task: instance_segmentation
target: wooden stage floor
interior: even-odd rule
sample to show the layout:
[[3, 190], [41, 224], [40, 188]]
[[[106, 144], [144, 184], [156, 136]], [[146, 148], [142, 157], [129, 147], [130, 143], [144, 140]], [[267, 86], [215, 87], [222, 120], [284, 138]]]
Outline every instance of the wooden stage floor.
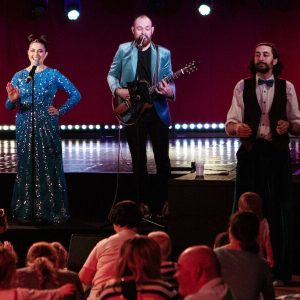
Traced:
[[[99, 139], [74, 139], [62, 140], [64, 169], [66, 173], [75, 173], [73, 172], [88, 173], [131, 172], [131, 159], [129, 149], [125, 140], [118, 141], [116, 138], [103, 138]], [[187, 168], [191, 166], [191, 162], [199, 160], [212, 161], [235, 161], [235, 154], [239, 145], [239, 140], [234, 138], [179, 138], [170, 140], [169, 149], [171, 164], [173, 169]], [[15, 173], [16, 169], [16, 145], [15, 140], [0, 140], [0, 173]], [[155, 173], [155, 165], [150, 143], [147, 144], [148, 159], [148, 169], [149, 173]]]
[[[116, 138], [89, 139], [68, 139], [62, 140], [63, 160], [65, 173], [101, 173], [132, 172], [131, 165], [131, 159], [129, 149], [125, 140], [118, 141]], [[213, 138], [206, 137], [204, 138], [184, 138], [170, 139], [169, 148], [169, 153], [171, 162], [172, 170], [188, 169], [193, 161], [218, 162], [222, 163], [229, 162], [235, 162], [236, 158], [235, 154], [240, 144], [238, 138], [229, 138], [225, 137]], [[16, 145], [15, 140], [0, 140], [0, 173], [16, 173]], [[300, 163], [300, 140], [292, 137], [290, 145], [293, 163]], [[155, 173], [155, 165], [150, 143], [147, 144], [148, 162], [148, 169], [149, 173]]]

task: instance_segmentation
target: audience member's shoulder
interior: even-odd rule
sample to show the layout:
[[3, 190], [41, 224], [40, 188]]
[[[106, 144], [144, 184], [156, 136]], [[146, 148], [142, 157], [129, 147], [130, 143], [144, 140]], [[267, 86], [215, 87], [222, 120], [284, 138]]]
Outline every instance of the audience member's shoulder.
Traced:
[[23, 268], [18, 268], [16, 271], [16, 275], [17, 277], [20, 276], [28, 274], [31, 274], [35, 273], [34, 269], [30, 267], [21, 267]]

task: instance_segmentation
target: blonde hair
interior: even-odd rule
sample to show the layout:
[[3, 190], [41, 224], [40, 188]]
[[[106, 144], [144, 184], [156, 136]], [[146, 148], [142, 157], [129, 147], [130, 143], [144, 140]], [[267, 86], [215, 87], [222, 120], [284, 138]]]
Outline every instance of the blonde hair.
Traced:
[[29, 249], [27, 255], [27, 265], [33, 268], [37, 275], [40, 289], [43, 289], [47, 287], [47, 283], [51, 283], [57, 284], [57, 273], [58, 257], [55, 249], [50, 243], [41, 241], [33, 244]]
[[57, 257], [58, 257], [57, 266], [59, 269], [63, 269], [66, 268], [67, 264], [68, 256], [68, 252], [63, 245], [59, 242], [53, 242], [52, 241], [51, 246], [53, 246], [56, 251]]
[[145, 236], [139, 236], [128, 240], [124, 242], [120, 250], [119, 259], [117, 266], [116, 277], [120, 279], [127, 276], [133, 276], [135, 281], [140, 282], [146, 281], [150, 279], [160, 279], [161, 277], [160, 270], [161, 258], [159, 245], [153, 240]]
[[260, 220], [263, 218], [262, 207], [262, 199], [257, 193], [251, 192], [245, 192], [239, 197], [238, 204], [238, 211], [241, 212], [253, 212]]
[[162, 231], [153, 231], [148, 234], [148, 237], [154, 240], [159, 245], [161, 252], [161, 256], [162, 260], [166, 260], [170, 255], [172, 251], [172, 246], [170, 237], [166, 232]]

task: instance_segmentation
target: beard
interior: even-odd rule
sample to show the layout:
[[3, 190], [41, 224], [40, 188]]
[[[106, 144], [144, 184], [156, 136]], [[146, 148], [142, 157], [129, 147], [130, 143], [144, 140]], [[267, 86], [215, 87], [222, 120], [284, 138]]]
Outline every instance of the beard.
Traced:
[[253, 66], [255, 66], [255, 71], [259, 73], [265, 74], [269, 72], [271, 69], [271, 68], [268, 64], [260, 62], [261, 63], [257, 63]]
[[140, 36], [136, 38], [135, 42], [138, 47], [143, 48], [147, 46], [151, 41], [151, 38], [146, 35], [140, 35]]

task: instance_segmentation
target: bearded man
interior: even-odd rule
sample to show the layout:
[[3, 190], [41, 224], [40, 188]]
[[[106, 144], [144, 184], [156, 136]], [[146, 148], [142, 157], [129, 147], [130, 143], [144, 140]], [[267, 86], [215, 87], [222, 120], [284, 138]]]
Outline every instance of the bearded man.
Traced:
[[273, 245], [275, 266], [274, 271], [275, 285], [282, 285], [291, 279], [292, 265], [292, 230], [293, 226], [292, 217], [293, 206], [291, 169], [289, 145], [289, 134], [300, 135], [300, 115], [295, 88], [291, 82], [278, 78], [282, 68], [282, 64], [279, 58], [278, 52], [274, 44], [264, 42], [257, 45], [250, 63], [249, 68], [253, 76], [239, 81], [235, 87], [231, 106], [227, 115], [226, 131], [229, 136], [240, 137], [241, 145], [237, 153], [237, 171], [235, 189], [235, 198], [233, 210], [236, 210], [236, 201], [243, 192], [256, 192], [263, 198], [263, 214], [269, 220], [271, 239]]
[[[145, 15], [141, 15], [134, 19], [131, 29], [133, 36], [133, 41], [121, 44], [118, 49], [114, 57], [108, 73], [107, 80], [113, 96], [121, 99], [120, 106], [121, 108], [119, 113], [129, 126], [125, 126], [125, 131], [132, 159], [132, 166], [135, 177], [136, 189], [136, 195], [135, 199], [144, 212], [145, 204], [150, 205], [151, 213], [155, 216], [160, 216], [164, 205], [168, 197], [168, 180], [171, 173], [171, 169], [169, 155], [169, 137], [170, 115], [168, 101], [175, 101], [175, 85], [172, 83], [167, 83], [164, 79], [172, 74], [171, 54], [169, 50], [153, 43], [152, 38], [154, 31], [154, 27], [150, 18]], [[136, 101], [129, 89], [129, 85], [134, 82], [146, 82], [151, 86], [157, 85], [155, 92], [151, 95], [146, 95], [147, 91], [142, 93], [138, 104], [144, 103], [143, 107], [140, 111], [139, 117], [134, 116], [136, 112]], [[150, 187], [147, 166], [147, 160], [146, 149], [148, 137], [151, 142], [155, 160], [157, 173], [157, 192], [154, 196], [150, 191], [154, 189]]]

